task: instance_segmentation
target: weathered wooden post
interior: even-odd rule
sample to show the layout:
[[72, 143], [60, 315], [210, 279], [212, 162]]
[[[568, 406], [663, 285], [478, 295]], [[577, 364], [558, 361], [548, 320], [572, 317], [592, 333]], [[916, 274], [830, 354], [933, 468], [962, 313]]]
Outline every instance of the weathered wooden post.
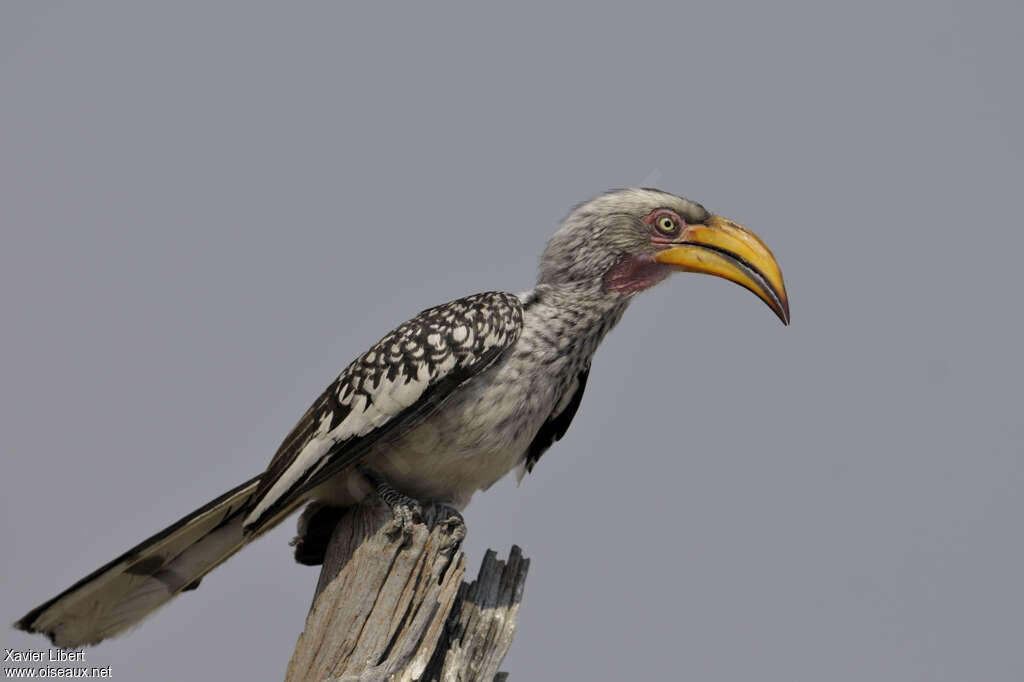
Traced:
[[331, 537], [312, 606], [287, 671], [286, 682], [357, 681], [448, 681], [503, 680], [506, 676], [497, 670], [511, 644], [529, 563], [514, 545], [507, 561], [498, 560], [491, 549], [486, 554], [477, 578], [470, 584], [463, 582], [466, 559], [459, 546], [465, 527], [447, 508], [432, 505], [424, 508], [424, 523], [416, 524], [411, 535], [405, 536], [394, 527], [392, 511], [374, 496], [341, 518]]

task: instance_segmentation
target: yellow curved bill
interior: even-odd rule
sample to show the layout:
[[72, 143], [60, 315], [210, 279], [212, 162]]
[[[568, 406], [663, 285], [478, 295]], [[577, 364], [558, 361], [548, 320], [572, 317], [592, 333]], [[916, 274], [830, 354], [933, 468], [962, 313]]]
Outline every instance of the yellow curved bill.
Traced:
[[784, 324], [788, 325], [790, 320], [789, 304], [781, 270], [774, 256], [764, 243], [753, 233], [737, 223], [718, 216], [714, 216], [704, 223], [687, 226], [676, 243], [669, 248], [654, 255], [655, 260], [683, 271], [714, 275], [733, 281], [754, 293], [772, 309]]

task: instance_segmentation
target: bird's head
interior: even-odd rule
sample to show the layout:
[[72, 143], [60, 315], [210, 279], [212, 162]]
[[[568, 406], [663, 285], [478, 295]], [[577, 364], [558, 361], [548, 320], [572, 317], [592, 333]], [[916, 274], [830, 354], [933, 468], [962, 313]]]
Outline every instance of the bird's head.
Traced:
[[549, 242], [541, 261], [539, 284], [558, 285], [591, 282], [607, 295], [630, 296], [661, 281], [674, 271], [695, 272], [714, 275], [736, 282], [761, 298], [786, 325], [790, 322], [789, 305], [781, 271], [772, 253], [756, 235], [737, 223], [712, 214], [699, 204], [671, 194], [651, 189], [625, 189], [608, 192], [577, 207], [569, 214]]

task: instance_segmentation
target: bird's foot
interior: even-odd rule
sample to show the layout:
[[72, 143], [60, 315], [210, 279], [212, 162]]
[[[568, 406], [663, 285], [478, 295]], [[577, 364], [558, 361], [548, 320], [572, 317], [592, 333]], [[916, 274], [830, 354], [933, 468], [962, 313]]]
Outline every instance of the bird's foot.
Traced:
[[464, 518], [458, 509], [449, 505], [437, 505], [438, 515], [438, 524], [444, 526], [448, 534], [450, 545], [455, 546], [459, 545], [465, 537], [467, 532], [467, 527]]
[[390, 507], [394, 516], [393, 522], [396, 531], [406, 537], [410, 536], [416, 523], [423, 521], [423, 510], [419, 501], [399, 491], [389, 484], [381, 475], [374, 471], [365, 467], [360, 469], [360, 473], [370, 481], [374, 487], [378, 498]]

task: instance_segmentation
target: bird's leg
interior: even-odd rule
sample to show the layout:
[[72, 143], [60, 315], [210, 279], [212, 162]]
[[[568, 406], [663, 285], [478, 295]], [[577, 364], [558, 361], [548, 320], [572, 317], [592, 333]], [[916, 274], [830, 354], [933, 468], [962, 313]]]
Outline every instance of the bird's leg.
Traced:
[[405, 536], [411, 535], [415, 523], [423, 520], [423, 510], [419, 501], [399, 491], [393, 487], [377, 472], [367, 467], [359, 467], [360, 473], [371, 482], [375, 489], [377, 496], [390, 507], [393, 513], [395, 527]]

